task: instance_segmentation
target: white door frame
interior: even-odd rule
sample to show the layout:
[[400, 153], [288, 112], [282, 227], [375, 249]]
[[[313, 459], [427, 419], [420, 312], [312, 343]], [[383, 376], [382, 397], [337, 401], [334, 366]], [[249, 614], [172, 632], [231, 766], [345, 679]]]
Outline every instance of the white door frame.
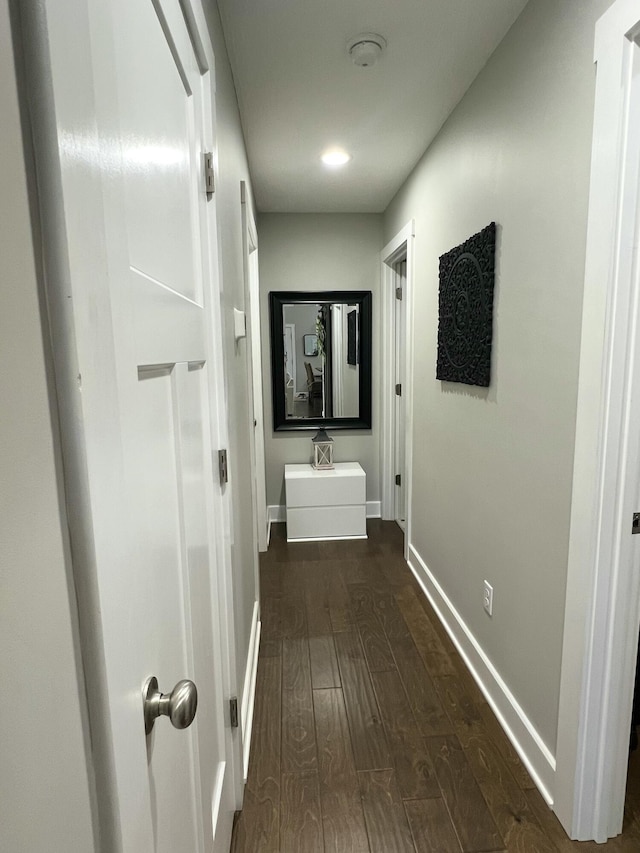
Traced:
[[406, 381], [406, 371], [404, 363], [405, 355], [405, 329], [407, 320], [406, 303], [406, 274], [407, 264], [406, 257], [393, 264], [395, 275], [395, 288], [399, 286], [402, 296], [401, 300], [395, 299], [395, 381], [401, 385], [401, 394], [394, 397], [394, 434], [395, 470], [402, 473], [400, 484], [395, 486], [394, 493], [394, 518], [404, 531], [406, 527], [406, 477], [404, 461], [405, 445], [404, 435], [406, 427], [406, 402], [409, 390]]
[[640, 224], [640, 46], [640, 9], [637, 0], [617, 0], [596, 24], [595, 53], [597, 71], [575, 455], [564, 639], [561, 676], [554, 809], [571, 838], [603, 842], [621, 831], [626, 781], [631, 708], [640, 615], [640, 537], [631, 536], [632, 512], [639, 509], [640, 351], [638, 343], [640, 293], [638, 243]]
[[405, 359], [405, 376], [403, 387], [405, 398], [405, 470], [400, 472], [405, 482], [405, 505], [406, 511], [404, 548], [406, 559], [411, 539], [412, 448], [413, 400], [413, 330], [414, 258], [415, 224], [411, 219], [381, 251], [382, 315], [381, 334], [382, 348], [381, 371], [381, 514], [383, 519], [393, 519], [395, 515], [395, 445], [394, 437], [396, 367], [395, 326], [395, 273], [394, 266], [399, 260], [406, 259], [407, 266], [406, 289], [404, 300], [406, 314]]
[[[253, 451], [254, 476], [252, 480], [255, 520], [257, 528], [257, 547], [259, 552], [265, 552], [267, 548], [267, 518], [263, 407], [261, 339], [259, 289], [258, 242], [254, 213], [245, 180], [240, 182], [241, 195], [245, 308], [247, 324], [247, 364], [251, 412], [253, 420], [251, 428]], [[259, 590], [259, 567], [256, 567], [256, 590]]]

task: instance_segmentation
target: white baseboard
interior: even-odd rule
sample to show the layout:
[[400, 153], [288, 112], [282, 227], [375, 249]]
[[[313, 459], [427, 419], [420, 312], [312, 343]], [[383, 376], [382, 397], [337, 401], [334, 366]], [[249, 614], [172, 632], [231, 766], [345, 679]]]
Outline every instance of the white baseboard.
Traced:
[[245, 783], [247, 779], [254, 707], [257, 670], [261, 628], [261, 624], [258, 620], [259, 605], [257, 600], [253, 608], [251, 631], [245, 671], [240, 717], [243, 757], [243, 776]]
[[553, 802], [552, 792], [555, 788], [556, 760], [494, 666], [485, 653], [414, 547], [410, 544], [408, 563], [411, 569], [482, 692], [546, 802], [551, 806]]
[[[268, 529], [267, 539], [269, 542], [272, 523], [286, 522], [286, 506], [282, 505], [270, 505], [267, 507]], [[366, 501], [366, 518], [377, 518], [381, 517], [381, 501]]]
[[381, 501], [367, 501], [366, 506], [366, 518], [381, 518]]
[[286, 506], [278, 505], [267, 505], [267, 547], [270, 541], [271, 529], [272, 523], [286, 522]]

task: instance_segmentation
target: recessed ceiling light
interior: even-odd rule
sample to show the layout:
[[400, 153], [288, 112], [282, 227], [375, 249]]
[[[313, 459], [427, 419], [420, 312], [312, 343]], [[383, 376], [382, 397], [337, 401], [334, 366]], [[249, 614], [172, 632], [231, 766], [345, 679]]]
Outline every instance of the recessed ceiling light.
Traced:
[[326, 165], [335, 167], [345, 165], [352, 157], [345, 151], [341, 149], [329, 149], [321, 155], [322, 162]]

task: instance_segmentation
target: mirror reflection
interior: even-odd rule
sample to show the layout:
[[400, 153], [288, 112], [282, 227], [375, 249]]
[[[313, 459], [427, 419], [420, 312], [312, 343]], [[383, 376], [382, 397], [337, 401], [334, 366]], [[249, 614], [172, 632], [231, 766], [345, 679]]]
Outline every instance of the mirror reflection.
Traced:
[[358, 304], [338, 303], [283, 304], [284, 381], [286, 404], [285, 419], [359, 417], [359, 343], [360, 329]]
[[327, 291], [322, 292], [274, 292], [270, 293], [272, 370], [272, 386], [274, 429], [311, 429], [321, 424], [335, 428], [371, 428], [371, 291]]

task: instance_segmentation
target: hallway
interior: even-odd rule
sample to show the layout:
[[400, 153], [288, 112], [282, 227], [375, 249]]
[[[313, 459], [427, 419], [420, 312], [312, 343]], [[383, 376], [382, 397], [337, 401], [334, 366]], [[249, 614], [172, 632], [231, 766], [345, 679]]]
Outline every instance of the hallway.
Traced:
[[262, 632], [251, 757], [243, 810], [235, 824], [232, 853], [322, 853], [395, 853], [478, 853], [482, 851], [557, 853], [573, 850], [631, 852], [640, 850], [640, 759], [633, 754], [623, 835], [605, 845], [571, 842], [546, 806], [402, 558], [402, 533], [393, 522], [368, 520], [369, 540], [287, 544], [284, 524], [273, 526], [269, 551], [261, 557]]

